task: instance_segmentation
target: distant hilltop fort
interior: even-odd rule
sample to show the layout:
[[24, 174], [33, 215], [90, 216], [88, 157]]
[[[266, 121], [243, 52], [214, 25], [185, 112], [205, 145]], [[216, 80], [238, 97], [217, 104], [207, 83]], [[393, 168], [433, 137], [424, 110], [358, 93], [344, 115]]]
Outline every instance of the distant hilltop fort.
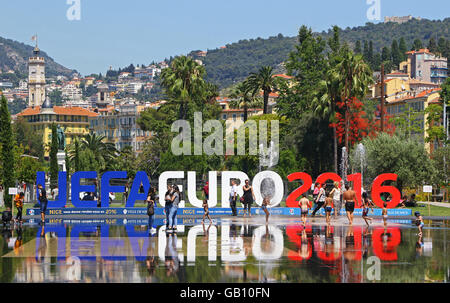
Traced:
[[418, 20], [422, 20], [421, 19], [420, 17], [414, 17], [410, 15], [408, 16], [400, 16], [402, 17], [397, 16], [385, 17], [384, 19], [384, 23], [392, 22], [400, 24], [405, 23], [409, 21], [414, 19]]

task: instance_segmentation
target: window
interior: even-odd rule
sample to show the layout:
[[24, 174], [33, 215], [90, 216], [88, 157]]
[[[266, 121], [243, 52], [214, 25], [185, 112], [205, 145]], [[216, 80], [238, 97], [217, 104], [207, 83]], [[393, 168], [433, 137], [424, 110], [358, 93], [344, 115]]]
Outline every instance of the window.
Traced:
[[237, 117], [237, 116], [238, 115], [234, 114], [231, 116], [233, 117], [233, 121], [236, 121]]
[[227, 115], [225, 114], [223, 114], [222, 117], [223, 120], [226, 120], [227, 119]]

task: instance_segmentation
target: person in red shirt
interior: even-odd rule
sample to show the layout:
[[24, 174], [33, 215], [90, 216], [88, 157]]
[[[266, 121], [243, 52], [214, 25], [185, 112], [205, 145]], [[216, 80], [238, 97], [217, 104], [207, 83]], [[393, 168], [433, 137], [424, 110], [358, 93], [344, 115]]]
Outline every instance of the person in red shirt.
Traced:
[[209, 200], [209, 182], [207, 181], [205, 185], [202, 190], [203, 190], [204, 198], [207, 200]]

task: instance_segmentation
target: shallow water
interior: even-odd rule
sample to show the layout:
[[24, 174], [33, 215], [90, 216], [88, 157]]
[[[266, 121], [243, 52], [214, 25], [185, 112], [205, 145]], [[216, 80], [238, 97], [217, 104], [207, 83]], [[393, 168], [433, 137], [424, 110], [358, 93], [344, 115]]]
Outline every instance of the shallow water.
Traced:
[[1, 255], [0, 264], [1, 282], [227, 282], [388, 282], [448, 282], [450, 275], [450, 221], [427, 221], [422, 238], [417, 235], [417, 229], [410, 220], [388, 221], [386, 228], [378, 218], [369, 228], [358, 217], [353, 227], [349, 227], [345, 219], [340, 218], [327, 228], [323, 218], [310, 220], [304, 229], [299, 219], [272, 218], [267, 226], [262, 217], [247, 219], [214, 219], [213, 223], [202, 225], [200, 220], [194, 219], [179, 220], [178, 231], [173, 235], [166, 235], [165, 226], [159, 226], [152, 237], [144, 220], [112, 221], [64, 221], [69, 223], [47, 223], [44, 228], [38, 225], [27, 223], [21, 228], [3, 228], [0, 240]]

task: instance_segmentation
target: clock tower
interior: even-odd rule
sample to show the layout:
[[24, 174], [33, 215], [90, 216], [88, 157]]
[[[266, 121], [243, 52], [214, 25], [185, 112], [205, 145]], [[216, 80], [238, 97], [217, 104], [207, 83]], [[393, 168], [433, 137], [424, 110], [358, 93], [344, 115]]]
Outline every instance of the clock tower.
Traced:
[[28, 84], [29, 93], [28, 106], [30, 107], [41, 106], [44, 102], [46, 97], [45, 88], [46, 83], [45, 74], [45, 59], [40, 56], [40, 51], [36, 41], [36, 46], [33, 51], [33, 56], [29, 58], [28, 65], [29, 69]]

